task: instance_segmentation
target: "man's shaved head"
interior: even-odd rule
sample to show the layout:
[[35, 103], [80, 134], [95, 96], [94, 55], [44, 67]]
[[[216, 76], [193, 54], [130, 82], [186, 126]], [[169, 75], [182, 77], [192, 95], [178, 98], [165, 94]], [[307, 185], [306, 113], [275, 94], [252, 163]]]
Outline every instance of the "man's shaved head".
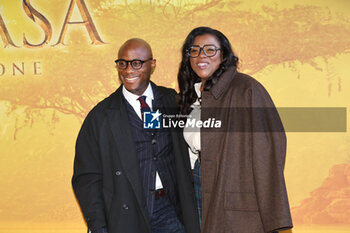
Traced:
[[137, 48], [144, 49], [146, 54], [150, 57], [153, 57], [152, 50], [150, 46], [145, 40], [138, 38], [134, 38], [127, 40], [120, 48], [118, 54], [118, 58], [120, 58], [121, 53], [125, 50]]

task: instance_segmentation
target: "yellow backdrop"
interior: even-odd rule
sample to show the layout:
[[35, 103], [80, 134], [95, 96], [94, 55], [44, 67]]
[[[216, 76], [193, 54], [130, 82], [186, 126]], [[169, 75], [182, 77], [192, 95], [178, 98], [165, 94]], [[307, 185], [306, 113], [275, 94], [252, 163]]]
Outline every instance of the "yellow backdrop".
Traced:
[[[181, 53], [180, 49], [187, 34], [195, 27], [206, 25], [220, 30], [228, 37], [241, 60], [240, 71], [250, 74], [266, 87], [278, 107], [350, 107], [350, 0], [293, 0], [289, 1], [267, 0], [202, 0], [133, 0], [0, 0], [0, 207], [0, 232], [11, 233], [85, 232], [85, 225], [72, 191], [70, 182], [74, 153], [75, 140], [83, 119], [93, 106], [116, 89], [119, 85], [114, 62], [119, 47], [127, 38], [140, 37], [151, 43], [157, 63], [157, 68], [151, 79], [158, 84], [176, 88], [176, 76]], [[285, 170], [286, 180], [295, 228], [290, 233], [323, 232], [350, 232], [350, 136], [348, 132], [288, 132], [288, 151]]]

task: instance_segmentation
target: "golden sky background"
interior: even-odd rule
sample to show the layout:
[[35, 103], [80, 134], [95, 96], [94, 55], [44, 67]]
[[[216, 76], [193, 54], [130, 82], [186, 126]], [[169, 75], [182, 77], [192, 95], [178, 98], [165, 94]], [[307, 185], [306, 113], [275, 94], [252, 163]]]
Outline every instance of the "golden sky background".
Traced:
[[[304, 0], [282, 1], [274, 0], [228, 1], [171, 1], [167, 6], [166, 1], [128, 1], [126, 6], [123, 1], [103, 0], [85, 0], [97, 30], [105, 45], [92, 45], [85, 27], [78, 25], [69, 25], [64, 45], [53, 46], [58, 40], [68, 8], [70, 0], [31, 0], [30, 4], [48, 20], [52, 27], [52, 40], [41, 48], [24, 48], [23, 35], [34, 45], [43, 42], [44, 34], [40, 26], [29, 19], [24, 11], [21, 0], [0, 0], [0, 14], [13, 41], [19, 48], [5, 47], [0, 36], [0, 79], [0, 232], [84, 232], [84, 224], [70, 184], [74, 154], [75, 139], [85, 115], [96, 103], [114, 91], [119, 85], [114, 63], [119, 46], [129, 37], [141, 37], [150, 42], [157, 60], [157, 68], [152, 78], [157, 84], [176, 88], [176, 77], [182, 44], [186, 36], [194, 27], [206, 25], [221, 30], [229, 39], [240, 60], [240, 71], [250, 74], [266, 87], [277, 107], [350, 107], [350, 53], [350, 0]], [[347, 232], [350, 228], [350, 212], [336, 212], [330, 208], [312, 209], [306, 200], [317, 203], [316, 192], [336, 203], [340, 200], [350, 206], [350, 195], [345, 182], [343, 186], [337, 188], [337, 194], [332, 193], [333, 188], [323, 189], [327, 179], [347, 179], [350, 185], [350, 173], [342, 172], [340, 178], [331, 176], [330, 169], [337, 169], [337, 165], [350, 166], [350, 136], [348, 132], [287, 132], [288, 147], [285, 171], [287, 187], [295, 225], [293, 232]], [[13, 74], [13, 64], [19, 66], [24, 62], [24, 76], [17, 71]], [[33, 62], [40, 62], [40, 76], [33, 73]], [[75, 7], [71, 21], [81, 21], [79, 12]], [[319, 205], [331, 205], [327, 200]], [[316, 218], [311, 212], [320, 213]]]

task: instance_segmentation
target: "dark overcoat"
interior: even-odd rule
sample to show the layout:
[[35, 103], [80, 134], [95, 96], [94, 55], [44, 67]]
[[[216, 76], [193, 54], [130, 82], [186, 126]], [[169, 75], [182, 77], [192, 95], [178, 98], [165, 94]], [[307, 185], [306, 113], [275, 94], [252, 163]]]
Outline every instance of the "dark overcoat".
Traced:
[[202, 113], [201, 117], [203, 121], [209, 118], [222, 121], [221, 129], [201, 129], [201, 153], [203, 210], [202, 233], [264, 233], [282, 229], [292, 228], [292, 224], [284, 177], [284, 167], [286, 152], [286, 138], [283, 127], [277, 111], [269, 95], [262, 85], [247, 75], [238, 72], [232, 67], [225, 72], [210, 90], [202, 92]]
[[[139, 168], [139, 163], [131, 133], [126, 108], [122, 98], [122, 85], [116, 91], [93, 108], [86, 118], [82, 126], [77, 139], [72, 183], [74, 191], [89, 229], [93, 230], [106, 226], [109, 233], [150, 233], [149, 214], [147, 210]], [[176, 167], [176, 175], [184, 225], [187, 232], [194, 233], [200, 233], [192, 181], [192, 177], [187, 147], [181, 133], [177, 131], [172, 131], [171, 136]], [[164, 113], [170, 115], [176, 114], [175, 90], [156, 86], [152, 83], [153, 92], [161, 99], [163, 106], [167, 106]]]

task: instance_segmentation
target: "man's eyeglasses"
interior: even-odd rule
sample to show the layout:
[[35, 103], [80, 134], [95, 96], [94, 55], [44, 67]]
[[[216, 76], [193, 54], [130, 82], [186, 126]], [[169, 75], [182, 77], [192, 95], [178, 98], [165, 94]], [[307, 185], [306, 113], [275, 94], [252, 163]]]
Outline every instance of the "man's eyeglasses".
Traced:
[[199, 45], [194, 45], [190, 47], [187, 51], [188, 56], [192, 58], [195, 58], [199, 56], [201, 52], [202, 49], [204, 54], [204, 55], [208, 57], [212, 57], [216, 55], [218, 50], [222, 50], [221, 49], [211, 44], [207, 44], [209, 45], [204, 45], [203, 47], [197, 46]]
[[131, 66], [134, 70], [138, 70], [142, 68], [143, 64], [144, 63], [148, 61], [153, 60], [153, 58], [150, 58], [146, 60], [141, 60], [137, 59], [129, 60], [121, 59], [115, 60], [116, 65], [118, 69], [122, 70], [127, 69], [129, 62], [131, 65]]

